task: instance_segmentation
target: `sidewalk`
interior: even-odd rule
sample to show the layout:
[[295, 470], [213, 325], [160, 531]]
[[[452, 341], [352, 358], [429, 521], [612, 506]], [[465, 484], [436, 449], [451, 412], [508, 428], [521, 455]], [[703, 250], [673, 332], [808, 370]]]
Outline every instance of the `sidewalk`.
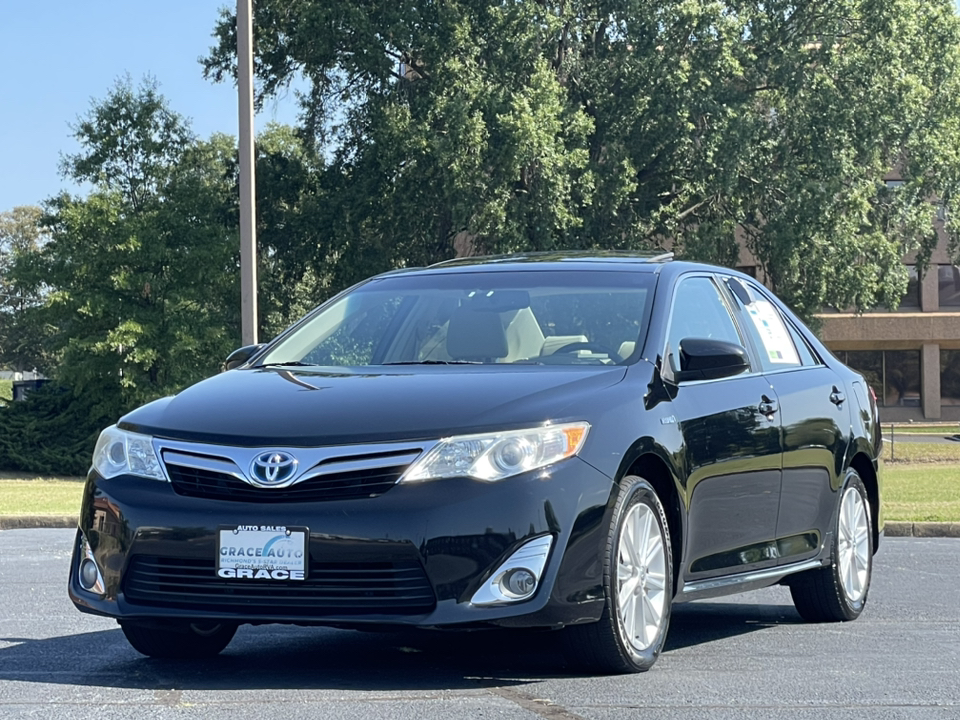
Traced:
[[[894, 522], [888, 521], [885, 525], [885, 537], [939, 537], [960, 538], [960, 523], [928, 522]], [[40, 516], [22, 516], [0, 515], [0, 530], [30, 528], [75, 528], [77, 524], [77, 517], [60, 515]]]

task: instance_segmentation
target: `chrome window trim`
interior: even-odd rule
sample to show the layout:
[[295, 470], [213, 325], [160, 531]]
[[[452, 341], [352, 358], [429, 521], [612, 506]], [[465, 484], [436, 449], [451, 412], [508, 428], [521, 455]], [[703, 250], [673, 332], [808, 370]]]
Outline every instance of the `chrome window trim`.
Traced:
[[[717, 383], [721, 382], [734, 381], [747, 378], [754, 378], [765, 374], [762, 373], [750, 372], [745, 372], [740, 374], [726, 377], [694, 380], [685, 380], [678, 384], [684, 387], [689, 387]], [[772, 384], [769, 388], [773, 389]]]
[[805, 365], [791, 366], [787, 368], [778, 369], [765, 372], [764, 375], [773, 376], [794, 372], [798, 372], [811, 371], [830, 367], [819, 363], [815, 365]]

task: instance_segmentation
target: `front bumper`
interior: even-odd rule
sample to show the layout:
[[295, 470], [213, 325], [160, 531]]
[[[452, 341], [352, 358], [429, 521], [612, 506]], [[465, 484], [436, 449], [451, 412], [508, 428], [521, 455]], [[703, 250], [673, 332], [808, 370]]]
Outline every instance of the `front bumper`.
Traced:
[[[86, 484], [69, 583], [69, 595], [79, 610], [116, 618], [180, 618], [352, 626], [370, 624], [445, 626], [492, 624], [553, 627], [599, 619], [603, 604], [601, 557], [614, 487], [611, 480], [577, 457], [544, 470], [490, 484], [463, 478], [397, 485], [379, 497], [334, 501], [266, 504], [180, 496], [168, 482], [125, 476], [107, 480], [91, 471]], [[276, 525], [308, 527], [309, 573], [305, 582], [221, 579], [216, 574], [218, 528], [230, 525]], [[552, 548], [536, 592], [527, 600], [482, 606], [471, 604], [471, 598], [492, 573], [525, 542], [544, 535], [553, 536]], [[103, 593], [83, 590], [77, 576], [86, 541], [103, 577]]]

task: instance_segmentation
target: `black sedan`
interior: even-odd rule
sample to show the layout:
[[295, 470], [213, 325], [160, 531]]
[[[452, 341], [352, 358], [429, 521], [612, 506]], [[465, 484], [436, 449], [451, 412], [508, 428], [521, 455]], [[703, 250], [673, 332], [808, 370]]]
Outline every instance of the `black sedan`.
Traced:
[[456, 261], [376, 276], [331, 299], [267, 345], [241, 348], [228, 359], [226, 372], [131, 412], [100, 435], [87, 481], [69, 579], [69, 596], [80, 610], [115, 618], [133, 647], [148, 656], [205, 657], [224, 650], [240, 623], [288, 623], [356, 628], [399, 624], [435, 628], [534, 627], [560, 630], [574, 661], [604, 672], [648, 670], [665, 644], [672, 604], [782, 583], [789, 586], [799, 614], [811, 621], [853, 620], [864, 610], [873, 556], [882, 535], [880, 437], [875, 397], [863, 378], [840, 363], [795, 316], [764, 287], [738, 272], [657, 256], [552, 254]]

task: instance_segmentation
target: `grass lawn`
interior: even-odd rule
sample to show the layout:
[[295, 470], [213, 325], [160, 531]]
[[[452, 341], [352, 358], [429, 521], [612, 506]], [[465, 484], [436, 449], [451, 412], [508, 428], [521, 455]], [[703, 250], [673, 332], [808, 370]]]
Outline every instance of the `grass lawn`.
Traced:
[[[81, 478], [44, 478], [38, 477], [26, 478], [0, 477], [0, 515], [74, 515], [79, 512], [83, 482]], [[11, 475], [5, 472], [4, 476]]]
[[[892, 521], [927, 521], [960, 522], [960, 445], [936, 445], [897, 443], [897, 458], [901, 457], [900, 450], [924, 460], [912, 462], [887, 462], [884, 469], [884, 499], [886, 519]], [[0, 515], [74, 515], [79, 509], [83, 484], [83, 478], [24, 477], [8, 473], [0, 473]], [[942, 459], [930, 460], [931, 447], [935, 450], [933, 456]]]
[[888, 463], [887, 471], [901, 464], [917, 464], [921, 465], [949, 463], [954, 464], [960, 464], [960, 442], [930, 443], [923, 443], [899, 441], [892, 443], [887, 439], [884, 443], [883, 459]]
[[884, 470], [884, 507], [886, 520], [960, 522], [960, 464], [925, 464], [889, 463]]
[[891, 430], [897, 433], [914, 434], [924, 434], [940, 436], [947, 436], [960, 434], [960, 423], [954, 422], [940, 424], [924, 425], [913, 423], [896, 423], [892, 425], [889, 423], [882, 423], [882, 430], [884, 437], [889, 437]]

